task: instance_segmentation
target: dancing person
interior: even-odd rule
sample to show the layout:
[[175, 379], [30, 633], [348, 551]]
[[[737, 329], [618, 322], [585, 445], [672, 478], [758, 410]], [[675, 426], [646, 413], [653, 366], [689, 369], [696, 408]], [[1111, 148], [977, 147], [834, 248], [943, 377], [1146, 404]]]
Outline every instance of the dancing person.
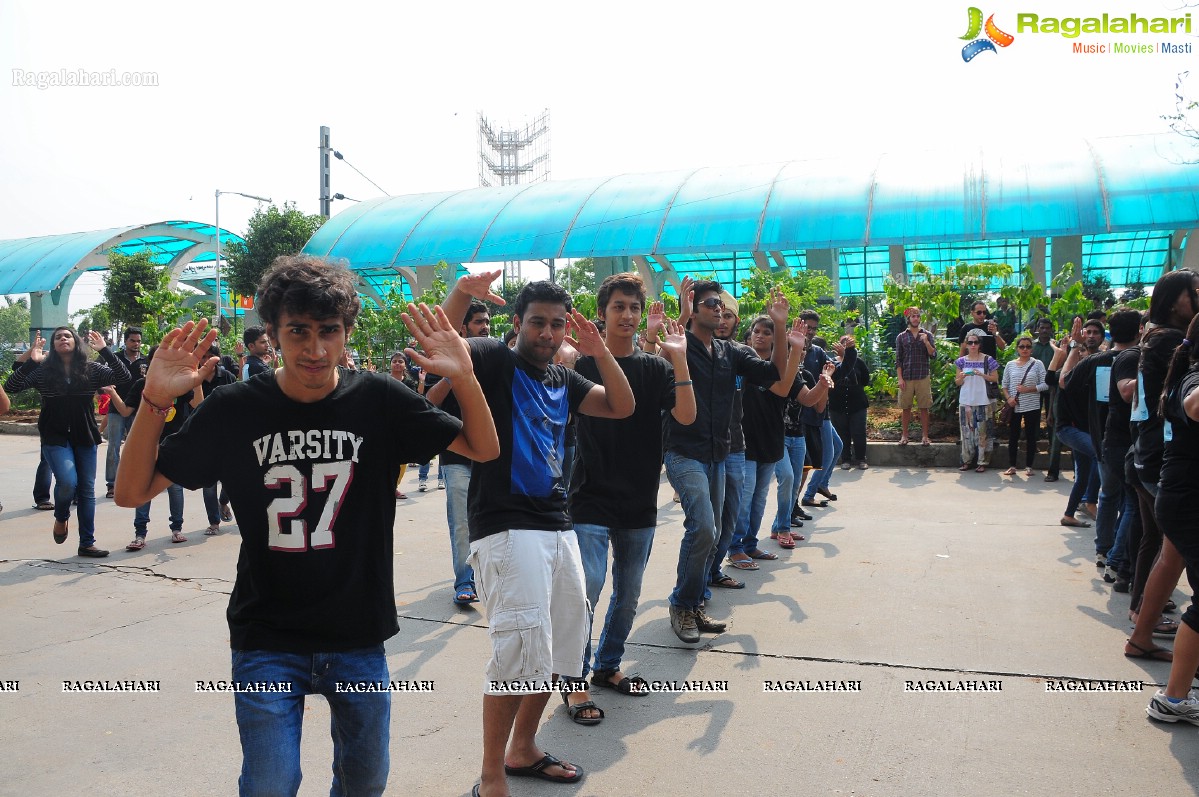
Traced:
[[89, 361], [81, 338], [71, 327], [61, 326], [53, 330], [50, 341], [52, 349], [48, 354], [43, 348], [45, 342], [39, 331], [32, 345], [16, 358], [13, 372], [4, 383], [4, 390], [14, 393], [31, 388], [37, 389], [42, 400], [38, 424], [42, 453], [55, 479], [53, 497], [54, 509], [53, 540], [59, 544], [66, 542], [72, 503], [78, 500], [78, 556], [104, 558], [109, 552], [95, 545], [95, 482], [98, 445], [101, 439], [94, 415], [94, 395], [102, 386], [127, 384], [131, 376], [125, 365], [107, 346], [102, 336], [94, 330], [88, 332], [88, 342], [103, 362]]

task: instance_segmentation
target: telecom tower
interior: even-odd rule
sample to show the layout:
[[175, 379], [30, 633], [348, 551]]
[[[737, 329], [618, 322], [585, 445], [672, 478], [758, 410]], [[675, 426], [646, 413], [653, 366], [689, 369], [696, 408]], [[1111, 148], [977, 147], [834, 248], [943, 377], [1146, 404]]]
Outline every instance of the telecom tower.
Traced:
[[[514, 185], [545, 181], [549, 179], [549, 110], [545, 109], [521, 129], [498, 129], [480, 112], [478, 116], [479, 144], [479, 178], [481, 187]], [[521, 278], [520, 261], [504, 263], [504, 282]]]

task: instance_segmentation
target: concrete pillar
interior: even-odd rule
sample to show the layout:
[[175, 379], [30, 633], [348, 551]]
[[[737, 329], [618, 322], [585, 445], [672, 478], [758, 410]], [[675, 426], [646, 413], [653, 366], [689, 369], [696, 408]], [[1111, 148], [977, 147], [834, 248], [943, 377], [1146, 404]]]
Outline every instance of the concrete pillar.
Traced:
[[632, 258], [628, 256], [615, 256], [611, 257], [593, 257], [597, 287], [606, 278], [615, 274], [636, 271]]
[[806, 254], [807, 269], [823, 271], [829, 278], [833, 286], [833, 299], [836, 303], [840, 298], [840, 288], [839, 249], [807, 249]]
[[896, 283], [903, 284], [907, 284], [906, 253], [906, 248], [902, 245], [892, 245], [888, 247], [889, 265], [889, 275]]
[[1037, 281], [1044, 289], [1047, 285], [1045, 263], [1046, 238], [1029, 238], [1029, 265]]
[[41, 331], [44, 338], [49, 339], [51, 331], [57, 327], [70, 324], [68, 306], [71, 289], [83, 272], [79, 271], [71, 271], [53, 291], [30, 292], [30, 302], [31, 324], [29, 332], [29, 342], [33, 341], [36, 332]]
[[1081, 281], [1083, 273], [1082, 252], [1082, 236], [1057, 236], [1052, 239], [1052, 271], [1055, 276], [1065, 263], [1074, 263], [1072, 278], [1067, 285]]

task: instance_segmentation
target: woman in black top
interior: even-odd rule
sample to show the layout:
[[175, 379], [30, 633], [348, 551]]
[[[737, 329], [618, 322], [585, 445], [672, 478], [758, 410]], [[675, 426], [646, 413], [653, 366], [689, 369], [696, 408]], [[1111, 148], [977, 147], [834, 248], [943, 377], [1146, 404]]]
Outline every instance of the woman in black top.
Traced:
[[55, 477], [53, 539], [61, 545], [67, 538], [72, 501], [79, 499], [79, 555], [97, 558], [107, 556], [108, 551], [95, 547], [94, 533], [96, 453], [101, 438], [94, 416], [94, 396], [99, 387], [129, 382], [129, 371], [107, 346], [102, 336], [94, 331], [88, 332], [88, 342], [104, 362], [88, 361], [81, 338], [70, 327], [62, 326], [52, 332], [50, 353], [43, 351], [44, 340], [39, 332], [32, 346], [16, 359], [14, 370], [3, 387], [11, 393], [35, 387], [41, 396], [41, 409], [38, 425], [43, 455]]
[[[866, 459], [867, 417], [869, 402], [865, 389], [871, 378], [869, 366], [859, 357], [850, 368], [839, 368], [834, 374], [834, 388], [829, 391], [828, 406], [831, 421], [838, 434], [845, 443], [842, 453], [841, 467], [846, 470], [856, 466], [864, 471], [868, 466]], [[847, 341], [845, 336], [835, 348], [840, 357]]]
[[[1199, 496], [1199, 481], [1194, 477], [1199, 464], [1199, 345], [1199, 315], [1190, 322], [1186, 335], [1174, 352], [1162, 392], [1160, 410], [1163, 417], [1164, 447], [1155, 511], [1158, 526], [1191, 568], [1199, 566], [1199, 515], [1195, 510]], [[1199, 662], [1199, 608], [1192, 603], [1183, 615], [1177, 634], [1170, 677], [1164, 690], [1159, 690], [1150, 702], [1147, 712], [1150, 717], [1167, 722], [1186, 721], [1199, 726], [1199, 701], [1190, 694], [1192, 680]]]

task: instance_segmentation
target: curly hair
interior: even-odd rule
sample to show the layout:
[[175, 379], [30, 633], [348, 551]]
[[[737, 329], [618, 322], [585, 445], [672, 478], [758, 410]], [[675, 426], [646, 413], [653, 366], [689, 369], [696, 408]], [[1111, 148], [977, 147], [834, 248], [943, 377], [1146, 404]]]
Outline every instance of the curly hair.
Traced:
[[257, 293], [256, 305], [260, 316], [272, 329], [276, 329], [282, 315], [305, 316], [318, 320], [340, 318], [348, 331], [355, 325], [361, 306], [353, 273], [346, 268], [324, 259], [306, 255], [279, 256], [262, 278]]

